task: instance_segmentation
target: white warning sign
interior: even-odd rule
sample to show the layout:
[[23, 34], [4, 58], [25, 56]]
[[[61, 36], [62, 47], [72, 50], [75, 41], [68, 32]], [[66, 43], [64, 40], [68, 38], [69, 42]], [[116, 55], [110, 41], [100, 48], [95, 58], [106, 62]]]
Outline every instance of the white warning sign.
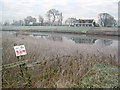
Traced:
[[25, 46], [23, 45], [19, 45], [21, 46], [14, 46], [14, 49], [16, 56], [20, 56], [28, 54], [26, 52]]

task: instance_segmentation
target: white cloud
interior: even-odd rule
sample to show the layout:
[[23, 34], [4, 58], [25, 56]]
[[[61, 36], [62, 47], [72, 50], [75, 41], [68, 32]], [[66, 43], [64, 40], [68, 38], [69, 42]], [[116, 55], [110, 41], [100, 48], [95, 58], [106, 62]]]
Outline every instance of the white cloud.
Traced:
[[69, 17], [84, 18], [93, 18], [97, 19], [97, 17], [98, 13], [105, 12], [109, 13], [116, 18], [117, 18], [118, 14], [117, 8], [117, 2], [120, 0], [6, 0], [2, 1], [0, 0], [1, 6], [0, 8], [2, 8], [3, 21], [12, 21], [14, 19], [16, 20], [23, 19], [27, 16], [31, 16], [38, 17], [36, 16], [41, 15], [45, 17], [46, 12], [50, 9], [53, 8], [57, 9], [61, 12], [63, 13], [64, 20]]

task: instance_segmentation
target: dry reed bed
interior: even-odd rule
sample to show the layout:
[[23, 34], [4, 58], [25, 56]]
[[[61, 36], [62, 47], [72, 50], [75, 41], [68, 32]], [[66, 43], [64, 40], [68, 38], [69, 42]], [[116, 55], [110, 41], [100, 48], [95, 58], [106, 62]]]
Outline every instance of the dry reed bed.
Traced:
[[[72, 83], [73, 84], [77, 84], [79, 85], [82, 75], [83, 76], [98, 62], [102, 63], [115, 65], [118, 66], [118, 62], [117, 64], [118, 59], [117, 52], [116, 50], [111, 48], [111, 49], [106, 48], [98, 47], [94, 45], [78, 44], [73, 44], [65, 42], [54, 41], [46, 40], [39, 39], [27, 36], [18, 35], [17, 37], [10, 35], [3, 34], [3, 64], [7, 64], [18, 61], [17, 60], [16, 57], [15, 58], [13, 47], [14, 43], [20, 44], [24, 44], [26, 46], [27, 54], [25, 57], [25, 59], [29, 60], [29, 63], [37, 61], [39, 61], [38, 65], [35, 66], [31, 68], [29, 68], [28, 73], [30, 74], [32, 82], [31, 83], [31, 87], [70, 87]], [[24, 87], [21, 85], [24, 80], [23, 81], [19, 81], [19, 80], [23, 80], [19, 78], [17, 82], [15, 79], [16, 74], [20, 75], [19, 70], [19, 66], [17, 71], [16, 69], [15, 69], [6, 70], [7, 73], [11, 73], [12, 76], [8, 76], [6, 73], [4, 77], [4, 82], [8, 82], [8, 84], [5, 83], [4, 87]], [[10, 81], [11, 77], [12, 77], [15, 77], [14, 78], [14, 80]], [[14, 72], [10, 72], [11, 71], [12, 71], [14, 70]]]
[[108, 56], [112, 55], [111, 56], [116, 58], [117, 61], [118, 57], [117, 59], [118, 55], [118, 51], [117, 50], [112, 48], [102, 47], [94, 45], [78, 44], [74, 44], [65, 42], [53, 41], [40, 39], [27, 36], [23, 36], [19, 35], [18, 37], [13, 36], [8, 34], [9, 35], [4, 35], [3, 33], [3, 39], [2, 43], [3, 47], [3, 64], [7, 64], [17, 61], [14, 53], [13, 47], [16, 42], [18, 45], [23, 44], [26, 46], [27, 54], [25, 57], [25, 59], [27, 59], [31, 62], [43, 60], [44, 58], [49, 60], [50, 59], [54, 56], [62, 57], [63, 56], [79, 56], [81, 54], [85, 57], [89, 56], [88, 55], [92, 56], [94, 55], [101, 56], [102, 54], [107, 57]]

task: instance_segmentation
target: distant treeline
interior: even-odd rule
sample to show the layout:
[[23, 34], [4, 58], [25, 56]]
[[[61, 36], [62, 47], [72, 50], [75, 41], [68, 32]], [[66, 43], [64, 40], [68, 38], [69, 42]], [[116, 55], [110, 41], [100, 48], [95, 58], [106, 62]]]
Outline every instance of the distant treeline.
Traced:
[[22, 20], [18, 20], [18, 21], [13, 20], [13, 22], [12, 23], [8, 22], [4, 22], [0, 25], [7, 26], [91, 26], [100, 27], [98, 26], [103, 27], [111, 27], [118, 26], [118, 24], [116, 20], [115, 21], [114, 17], [107, 13], [102, 13], [98, 14], [98, 19], [97, 23], [94, 19], [77, 19], [73, 17], [68, 18], [64, 21], [66, 22], [63, 22], [63, 17], [62, 12], [57, 11], [59, 10], [53, 9], [49, 9], [51, 10], [47, 11], [46, 16], [46, 18], [45, 18], [40, 15], [39, 14], [38, 19], [34, 17], [30, 16], [28, 16]]

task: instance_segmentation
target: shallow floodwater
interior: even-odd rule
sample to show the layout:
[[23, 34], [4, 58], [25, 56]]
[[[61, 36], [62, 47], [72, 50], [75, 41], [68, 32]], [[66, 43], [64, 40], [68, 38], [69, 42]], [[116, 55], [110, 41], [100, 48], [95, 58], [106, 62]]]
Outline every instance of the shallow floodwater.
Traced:
[[[100, 46], [113, 48], [118, 49], [118, 43], [120, 43], [120, 41], [118, 41], [118, 36], [106, 36], [92, 35], [84, 35], [72, 34], [68, 34], [54, 33], [41, 33], [37, 32], [37, 33], [32, 32], [28, 33], [25, 32], [24, 34], [23, 32], [22, 35], [27, 35], [34, 38], [46, 39], [50, 40], [63, 42], [67, 42], [71, 44], [85, 44], [92, 45], [90, 44]], [[21, 34], [21, 33], [8, 31], [3, 32], [1, 33], [6, 33], [16, 35], [16, 36], [20, 34]]]
[[104, 36], [90, 35], [84, 35], [70, 34], [65, 34], [51, 33], [53, 34], [49, 33], [31, 33], [30, 36], [32, 37], [46, 39], [57, 41], [65, 42], [77, 44], [92, 44], [100, 46], [107, 47], [118, 48], [118, 43], [120, 43], [118, 40], [118, 37], [116, 36]]

